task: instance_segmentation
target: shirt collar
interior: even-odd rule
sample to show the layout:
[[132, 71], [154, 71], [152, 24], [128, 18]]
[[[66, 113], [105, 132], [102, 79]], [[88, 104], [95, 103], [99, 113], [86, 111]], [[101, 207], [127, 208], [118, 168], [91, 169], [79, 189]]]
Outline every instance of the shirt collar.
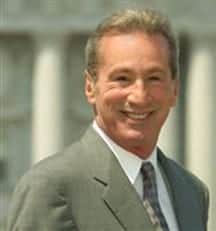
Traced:
[[96, 121], [94, 121], [92, 126], [95, 130], [102, 138], [109, 147], [113, 153], [116, 157], [125, 173], [129, 179], [132, 184], [134, 184], [137, 177], [138, 177], [143, 162], [151, 162], [155, 169], [157, 169], [157, 155], [156, 146], [154, 149], [152, 153], [148, 158], [144, 160], [139, 157], [133, 153], [130, 152], [126, 150], [113, 141], [110, 137], [106, 135], [104, 131], [97, 125]]

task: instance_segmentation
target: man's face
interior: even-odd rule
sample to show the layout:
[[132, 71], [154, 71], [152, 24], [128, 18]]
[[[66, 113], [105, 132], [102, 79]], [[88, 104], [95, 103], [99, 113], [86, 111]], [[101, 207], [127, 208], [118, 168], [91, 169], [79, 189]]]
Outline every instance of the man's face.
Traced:
[[176, 101], [178, 85], [177, 80], [172, 79], [169, 63], [169, 53], [167, 41], [164, 37], [158, 34], [151, 35], [141, 32], [134, 32], [134, 33], [111, 35], [104, 36], [100, 41], [99, 54], [99, 65], [97, 71], [97, 79], [95, 83], [87, 74], [85, 90], [88, 102], [94, 106], [96, 113], [95, 118], [99, 127], [103, 129], [108, 136], [125, 149], [145, 158], [151, 153], [156, 144], [161, 127], [166, 119], [171, 107], [175, 105]]

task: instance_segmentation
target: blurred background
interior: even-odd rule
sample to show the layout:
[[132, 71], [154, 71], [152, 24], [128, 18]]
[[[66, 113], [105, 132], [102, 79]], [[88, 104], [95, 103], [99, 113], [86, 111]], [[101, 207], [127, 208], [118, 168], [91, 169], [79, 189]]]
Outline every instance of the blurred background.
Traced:
[[170, 116], [162, 132], [159, 143], [167, 155], [179, 162], [198, 176], [208, 185], [211, 197], [210, 208], [209, 231], [216, 231], [216, 179], [216, 152], [216, 119], [216, 26], [216, 0], [210, 0], [114, 0], [0, 0], [0, 225], [5, 231], [5, 223], [12, 193], [18, 180], [33, 164], [47, 156], [58, 151], [78, 138], [92, 120], [92, 112], [84, 97], [84, 80], [83, 76], [84, 62], [84, 48], [88, 35], [102, 18], [114, 10], [131, 7], [141, 8], [146, 7], [158, 9], [169, 16], [180, 39], [181, 92], [177, 106]]

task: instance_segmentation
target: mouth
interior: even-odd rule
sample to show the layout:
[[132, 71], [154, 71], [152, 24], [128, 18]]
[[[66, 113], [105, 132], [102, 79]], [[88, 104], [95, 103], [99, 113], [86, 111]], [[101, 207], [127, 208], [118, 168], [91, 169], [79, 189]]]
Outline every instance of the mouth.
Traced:
[[133, 120], [137, 120], [141, 121], [144, 120], [149, 117], [152, 113], [153, 112], [146, 112], [144, 113], [138, 112], [124, 111], [123, 113], [129, 118]]

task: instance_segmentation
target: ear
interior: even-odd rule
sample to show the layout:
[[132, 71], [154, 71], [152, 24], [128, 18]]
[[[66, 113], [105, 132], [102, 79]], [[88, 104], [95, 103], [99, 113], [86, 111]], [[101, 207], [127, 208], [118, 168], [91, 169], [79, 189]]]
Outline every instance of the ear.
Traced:
[[85, 79], [85, 93], [87, 100], [90, 103], [88, 104], [95, 105], [95, 81], [92, 76], [91, 76], [87, 70], [86, 69], [84, 73]]
[[172, 96], [172, 100], [171, 105], [172, 107], [176, 106], [177, 100], [179, 94], [179, 90], [180, 86], [179, 81], [178, 79], [174, 79], [171, 81], [173, 81], [172, 85], [173, 83]]

